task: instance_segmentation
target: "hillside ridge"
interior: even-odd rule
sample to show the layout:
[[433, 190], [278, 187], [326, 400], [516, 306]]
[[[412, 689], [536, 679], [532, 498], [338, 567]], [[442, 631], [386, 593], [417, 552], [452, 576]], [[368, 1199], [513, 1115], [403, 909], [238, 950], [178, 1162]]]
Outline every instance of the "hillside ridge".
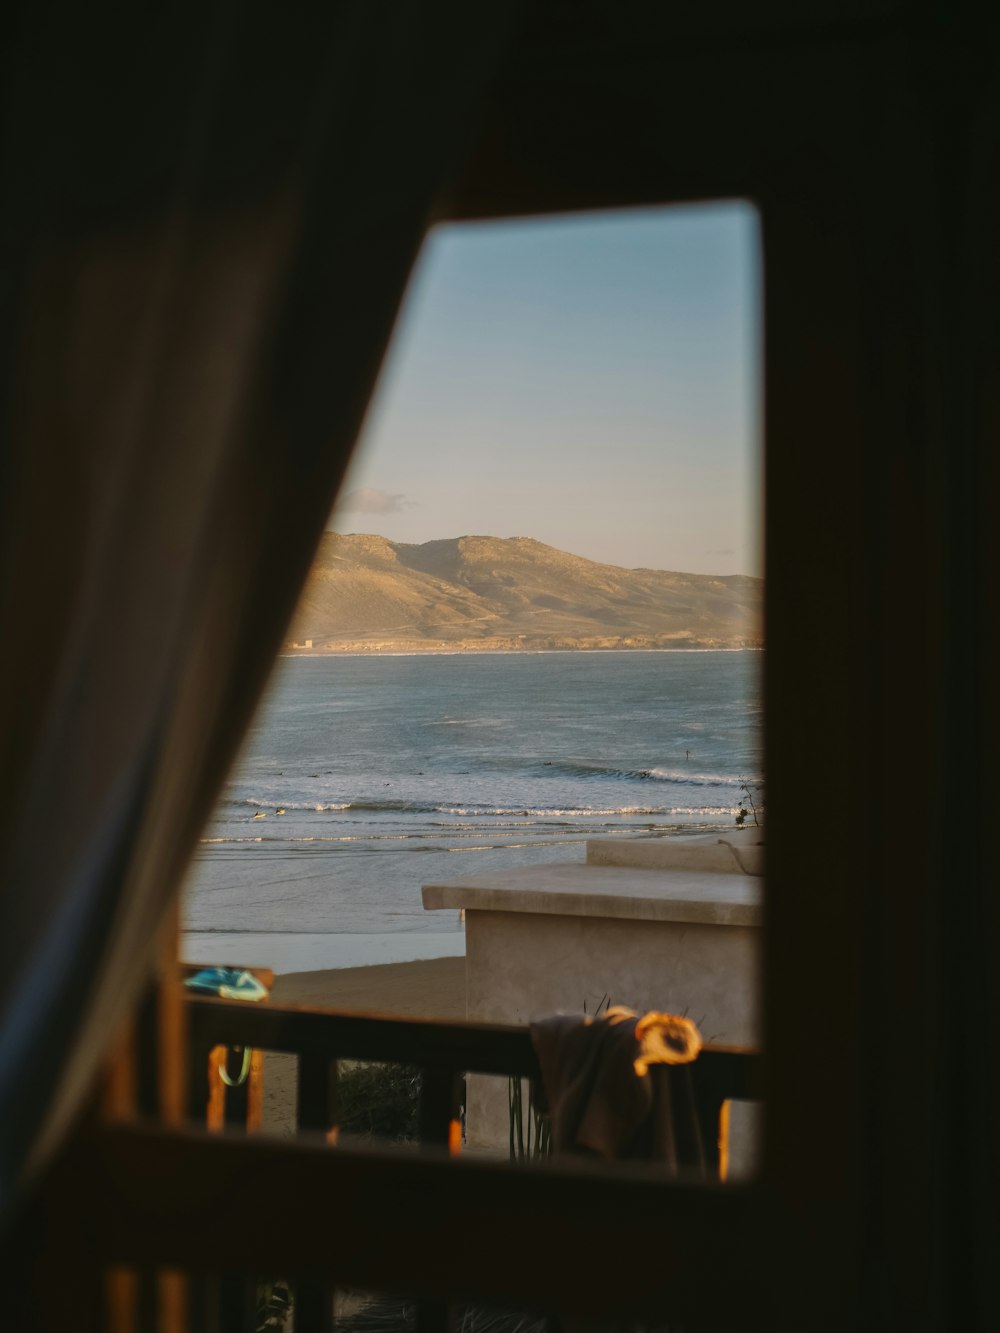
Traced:
[[745, 575], [709, 575], [607, 565], [551, 547], [533, 538], [467, 535], [415, 544], [393, 542], [376, 534], [326, 534], [322, 539], [285, 647], [288, 652], [505, 651], [577, 648], [742, 648], [762, 645], [763, 580]]

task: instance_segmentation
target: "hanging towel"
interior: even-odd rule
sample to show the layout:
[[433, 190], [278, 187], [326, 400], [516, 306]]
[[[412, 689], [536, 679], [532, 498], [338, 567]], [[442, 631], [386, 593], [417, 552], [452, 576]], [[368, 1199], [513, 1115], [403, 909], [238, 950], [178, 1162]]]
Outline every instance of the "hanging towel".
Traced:
[[663, 1161], [676, 1170], [684, 1166], [704, 1173], [705, 1162], [689, 1067], [703, 1046], [697, 1027], [687, 1018], [653, 1012], [641, 1017], [629, 1009], [616, 1006], [597, 1018], [559, 1014], [531, 1024], [531, 1035], [542, 1073], [544, 1100], [551, 1118], [554, 1151], [610, 1158], [645, 1158]]

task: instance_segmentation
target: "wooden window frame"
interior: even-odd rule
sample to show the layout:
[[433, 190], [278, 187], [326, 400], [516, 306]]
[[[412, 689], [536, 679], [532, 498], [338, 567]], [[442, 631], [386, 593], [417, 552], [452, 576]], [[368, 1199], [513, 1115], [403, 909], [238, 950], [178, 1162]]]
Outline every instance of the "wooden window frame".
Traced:
[[[949, 62], [904, 5], [817, 7], [800, 23], [773, 5], [748, 27], [728, 8], [604, 41], [560, 6], [526, 38], [500, 80], [478, 145], [440, 201], [439, 221], [732, 198], [751, 199], [760, 211], [764, 249], [766, 444], [766, 728], [768, 823], [763, 989], [766, 1119], [763, 1172], [755, 1185], [714, 1189], [659, 1183], [625, 1167], [517, 1172], [480, 1163], [398, 1159], [263, 1142], [217, 1142], [186, 1130], [91, 1128], [51, 1173], [49, 1212], [71, 1231], [82, 1223], [76, 1185], [115, 1186], [117, 1202], [96, 1212], [118, 1258], [181, 1264], [236, 1256], [236, 1240], [198, 1220], [211, 1200], [294, 1194], [295, 1213], [239, 1239], [245, 1259], [295, 1262], [329, 1276], [410, 1285], [432, 1296], [458, 1291], [579, 1310], [636, 1312], [658, 1303], [691, 1328], [942, 1328], [966, 1309], [985, 1308], [997, 1146], [987, 1138], [987, 1108], [999, 1104], [996, 1061], [982, 1059], [998, 1010], [997, 983], [983, 964], [999, 923], [986, 876], [989, 785], [984, 755], [997, 752], [996, 542], [986, 521], [998, 474], [989, 427], [1000, 418], [996, 389], [983, 387], [997, 286], [995, 170], [1000, 134], [966, 95], [979, 37], [966, 31]], [[137, 1180], [167, 1202], [160, 1223], [133, 1187]], [[323, 1233], [333, 1198], [349, 1201], [349, 1221]], [[938, 77], [927, 113], [921, 69]], [[470, 1215], [480, 1244], [467, 1249]], [[419, 1215], [401, 1230], [390, 1218]]]

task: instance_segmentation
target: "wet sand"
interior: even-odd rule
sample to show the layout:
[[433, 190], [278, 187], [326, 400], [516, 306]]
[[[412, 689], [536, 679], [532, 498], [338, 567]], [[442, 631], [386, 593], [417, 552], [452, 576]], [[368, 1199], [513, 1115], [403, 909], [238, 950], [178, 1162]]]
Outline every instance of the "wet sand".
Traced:
[[276, 977], [270, 1000], [275, 1004], [291, 1004], [441, 1018], [465, 1018], [465, 960], [464, 956], [357, 967], [292, 973]]

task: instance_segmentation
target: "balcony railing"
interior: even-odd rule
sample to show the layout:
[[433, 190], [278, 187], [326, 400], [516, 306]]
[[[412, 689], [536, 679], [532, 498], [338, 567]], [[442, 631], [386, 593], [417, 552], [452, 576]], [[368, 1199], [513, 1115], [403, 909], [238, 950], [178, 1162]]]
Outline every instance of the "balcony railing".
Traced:
[[[260, 1128], [260, 1064], [256, 1056], [247, 1079], [227, 1084], [219, 1074], [229, 1058], [232, 1070], [243, 1062], [240, 1052], [232, 1062], [233, 1047], [297, 1056], [296, 1131], [336, 1141], [338, 1130], [338, 1075], [340, 1060], [398, 1063], [418, 1070], [421, 1076], [418, 1127], [419, 1146], [459, 1152], [461, 1145], [461, 1113], [466, 1073], [540, 1081], [540, 1072], [528, 1028], [471, 1022], [445, 1022], [253, 1004], [197, 997], [187, 1000], [189, 1051], [189, 1116], [196, 1121], [235, 1131]], [[686, 1103], [685, 1114], [677, 1117], [677, 1157], [681, 1175], [696, 1166], [718, 1180], [720, 1115], [724, 1101], [754, 1097], [758, 1080], [757, 1058], [752, 1052], [708, 1046], [694, 1064], [669, 1071]], [[329, 1329], [332, 1309], [332, 1287], [324, 1282], [299, 1282], [295, 1291], [295, 1333]], [[223, 1333], [252, 1328], [252, 1287], [245, 1279], [224, 1282], [216, 1295]], [[415, 1321], [420, 1332], [448, 1328], [451, 1313], [445, 1301], [418, 1301]], [[192, 1300], [204, 1302], [208, 1294], [204, 1285], [192, 1289]]]
[[[358, 1060], [405, 1064], [421, 1071], [419, 1143], [456, 1147], [454, 1126], [462, 1104], [462, 1083], [467, 1072], [540, 1080], [540, 1071], [527, 1027], [473, 1022], [447, 1022], [301, 1008], [284, 1008], [197, 997], [188, 1001], [190, 1057], [189, 1110], [192, 1118], [203, 1122], [210, 1106], [228, 1127], [245, 1127], [256, 1119], [248, 1103], [252, 1091], [250, 1079], [238, 1087], [226, 1086], [217, 1073], [226, 1048], [241, 1047], [260, 1051], [292, 1054], [298, 1057], [297, 1130], [333, 1136], [337, 1128], [337, 1080], [339, 1060]], [[718, 1170], [719, 1111], [726, 1100], [754, 1097], [758, 1085], [757, 1054], [741, 1049], [708, 1045], [688, 1071], [708, 1166]]]
[[[690, 1329], [749, 1328], [748, 1311], [761, 1310], [760, 1273], [782, 1218], [772, 1214], [770, 1231], [752, 1221], [772, 1206], [763, 1183], [718, 1184], [718, 1113], [725, 1099], [761, 1096], [759, 1057], [749, 1052], [708, 1047], [694, 1064], [658, 1072], [671, 1076], [671, 1102], [705, 1149], [697, 1171], [687, 1169], [691, 1146], [677, 1140], [679, 1170], [663, 1162], [608, 1162], [562, 1156], [523, 1166], [461, 1150], [456, 1124], [465, 1073], [537, 1080], [538, 1066], [527, 1029], [278, 1007], [190, 997], [169, 965], [114, 1046], [98, 1095], [49, 1167], [19, 1236], [28, 1326], [108, 1333], [241, 1333], [254, 1327], [257, 1280], [286, 1278], [295, 1294], [295, 1333], [330, 1328], [334, 1289], [411, 1294], [418, 1329], [442, 1329], [461, 1311], [476, 1321], [484, 1310], [513, 1308], [588, 1320], [635, 1318], [660, 1328], [665, 1321]], [[347, 1060], [397, 1063], [422, 1071], [418, 1144], [380, 1145], [342, 1138], [336, 1148], [338, 1065]], [[289, 1054], [298, 1061], [298, 1135], [260, 1134], [261, 1051]], [[225, 1087], [218, 1066], [228, 1057], [234, 1072], [244, 1061], [238, 1047], [254, 1049], [250, 1079], [241, 1087]], [[597, 1247], [601, 1262], [581, 1261]]]

